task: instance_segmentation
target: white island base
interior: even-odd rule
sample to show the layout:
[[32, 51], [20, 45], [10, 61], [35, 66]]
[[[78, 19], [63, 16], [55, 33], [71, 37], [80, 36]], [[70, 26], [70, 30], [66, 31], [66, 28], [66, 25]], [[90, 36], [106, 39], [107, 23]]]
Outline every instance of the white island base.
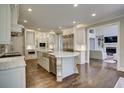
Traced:
[[50, 53], [50, 54], [55, 56], [57, 60], [56, 62], [56, 66], [57, 70], [56, 68], [57, 72], [56, 70], [57, 74], [56, 72], [57, 82], [62, 82], [63, 78], [67, 77], [73, 74], [77, 74], [78, 72], [77, 65], [76, 67], [77, 63], [75, 59], [75, 57], [81, 55], [77, 52], [57, 52], [55, 53]]

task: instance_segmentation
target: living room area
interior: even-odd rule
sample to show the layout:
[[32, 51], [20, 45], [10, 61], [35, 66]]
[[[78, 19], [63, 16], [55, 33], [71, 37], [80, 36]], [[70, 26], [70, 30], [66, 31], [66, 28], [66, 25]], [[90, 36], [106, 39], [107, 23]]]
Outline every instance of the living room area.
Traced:
[[96, 60], [94, 61], [102, 62], [104, 64], [114, 65], [114, 68], [117, 69], [117, 63], [119, 58], [118, 57], [118, 52], [119, 54], [118, 50], [119, 44], [118, 45], [119, 41], [118, 43], [119, 31], [119, 23], [114, 23], [110, 24], [102, 25], [91, 28], [88, 29], [88, 36], [89, 40], [88, 38], [89, 46], [89, 59], [91, 63], [92, 61], [90, 60]]

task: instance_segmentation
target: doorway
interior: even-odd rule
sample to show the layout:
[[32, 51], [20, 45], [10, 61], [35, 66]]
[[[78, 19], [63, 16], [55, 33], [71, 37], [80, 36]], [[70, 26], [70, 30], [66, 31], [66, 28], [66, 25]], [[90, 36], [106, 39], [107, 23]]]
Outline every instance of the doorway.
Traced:
[[116, 63], [116, 69], [118, 69], [120, 60], [120, 55], [119, 57], [120, 51], [120, 33], [119, 35], [120, 31], [120, 24], [119, 22], [115, 22], [117, 23], [108, 24], [92, 27], [87, 30], [87, 63], [91, 63], [92, 62], [91, 59], [95, 59], [102, 60], [102, 62], [105, 62], [109, 64]]

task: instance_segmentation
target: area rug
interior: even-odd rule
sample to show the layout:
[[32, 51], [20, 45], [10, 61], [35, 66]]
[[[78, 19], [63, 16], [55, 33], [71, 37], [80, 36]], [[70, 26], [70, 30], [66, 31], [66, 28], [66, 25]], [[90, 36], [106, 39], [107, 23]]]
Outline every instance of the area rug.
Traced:
[[114, 88], [124, 88], [124, 78], [122, 77], [120, 77], [117, 82]]

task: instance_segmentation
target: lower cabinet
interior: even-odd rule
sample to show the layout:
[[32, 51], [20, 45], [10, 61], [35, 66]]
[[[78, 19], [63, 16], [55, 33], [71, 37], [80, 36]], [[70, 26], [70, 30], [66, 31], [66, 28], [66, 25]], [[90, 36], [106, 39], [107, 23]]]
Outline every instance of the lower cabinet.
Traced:
[[56, 74], [56, 58], [53, 56], [46, 53], [38, 52], [37, 51], [38, 57], [38, 64], [43, 68], [49, 72], [54, 73], [52, 74]]
[[49, 72], [50, 72], [49, 59], [49, 57], [47, 57], [43, 56], [42, 52], [39, 52], [37, 53], [38, 57], [38, 64], [42, 67]]
[[26, 86], [26, 76], [24, 75], [26, 75], [25, 71], [25, 67], [20, 67], [18, 68], [14, 68], [0, 71], [0, 88], [25, 88]]
[[38, 64], [42, 67], [49, 72], [50, 72], [49, 63], [49, 58], [44, 57], [40, 57], [42, 58], [38, 59]]
[[49, 63], [49, 58], [43, 57], [42, 58], [40, 62], [39, 61], [39, 65], [40, 65], [46, 70], [49, 72], [50, 72]]

